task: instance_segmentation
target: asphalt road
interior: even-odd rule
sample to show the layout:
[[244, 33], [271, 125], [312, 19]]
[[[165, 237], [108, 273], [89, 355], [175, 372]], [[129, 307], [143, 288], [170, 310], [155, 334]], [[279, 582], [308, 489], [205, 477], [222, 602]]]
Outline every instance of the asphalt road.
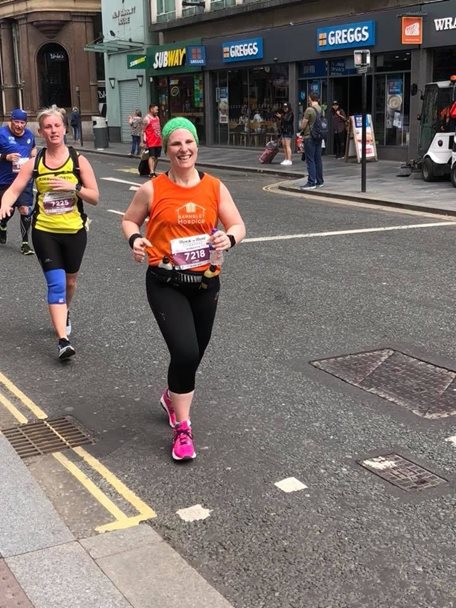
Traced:
[[[59, 363], [46, 309], [44, 282], [35, 259], [20, 256], [17, 217], [11, 222], [8, 244], [1, 249], [1, 303], [2, 317], [0, 370], [52, 417], [71, 414], [97, 438], [90, 451], [158, 513], [149, 524], [237, 608], [451, 608], [456, 606], [456, 572], [455, 487], [456, 443], [445, 440], [456, 435], [455, 416], [428, 421], [395, 404], [345, 384], [309, 365], [310, 360], [393, 347], [456, 370], [454, 317], [456, 262], [456, 222], [432, 227], [443, 218], [306, 199], [304, 195], [265, 190], [273, 181], [265, 175], [219, 172], [230, 189], [247, 223], [248, 240], [226, 255], [218, 315], [211, 344], [200, 369], [192, 416], [198, 459], [189, 465], [177, 466], [170, 458], [170, 430], [157, 402], [166, 383], [167, 353], [147, 304], [144, 285], [145, 266], [135, 265], [120, 232], [120, 215], [132, 197], [129, 182], [140, 184], [143, 179], [124, 170], [135, 166], [133, 161], [89, 155], [99, 180], [102, 202], [88, 213], [92, 220], [89, 243], [72, 312], [74, 345], [78, 354], [66, 366]], [[441, 489], [403, 492], [360, 466], [358, 461], [392, 449], [449, 480]], [[207, 510], [205, 519], [187, 522], [176, 511], [196, 505]], [[292, 476], [307, 487], [287, 494], [274, 484]]]

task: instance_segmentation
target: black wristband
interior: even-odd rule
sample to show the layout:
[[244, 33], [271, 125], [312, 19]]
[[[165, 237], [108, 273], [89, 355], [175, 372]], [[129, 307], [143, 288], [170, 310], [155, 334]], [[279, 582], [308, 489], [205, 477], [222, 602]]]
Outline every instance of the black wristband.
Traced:
[[131, 235], [128, 240], [129, 244], [129, 245], [133, 250], [134, 241], [138, 238], [142, 238], [142, 235], [139, 233], [135, 233]]
[[234, 236], [231, 234], [230, 234], [225, 235], [229, 238], [230, 242], [230, 249], [234, 247], [236, 245], [236, 241]]
[[7, 154], [3, 154], [3, 152], [0, 157], [2, 161], [3, 160], [6, 161], [7, 159]]

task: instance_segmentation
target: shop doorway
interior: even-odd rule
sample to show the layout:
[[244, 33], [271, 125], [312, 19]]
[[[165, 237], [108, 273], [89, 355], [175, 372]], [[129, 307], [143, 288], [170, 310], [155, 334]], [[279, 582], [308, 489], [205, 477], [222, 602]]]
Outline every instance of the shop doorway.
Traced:
[[54, 43], [50, 43], [45, 45], [39, 50], [37, 58], [38, 79], [40, 86], [40, 107], [49, 107], [54, 104], [65, 109], [71, 106], [71, 96], [69, 78], [69, 64], [67, 52], [61, 45]]
[[[333, 79], [333, 100], [337, 100], [342, 108], [348, 116], [362, 113], [362, 76], [357, 75]], [[372, 77], [368, 74], [367, 81], [367, 113], [371, 113], [372, 101]]]

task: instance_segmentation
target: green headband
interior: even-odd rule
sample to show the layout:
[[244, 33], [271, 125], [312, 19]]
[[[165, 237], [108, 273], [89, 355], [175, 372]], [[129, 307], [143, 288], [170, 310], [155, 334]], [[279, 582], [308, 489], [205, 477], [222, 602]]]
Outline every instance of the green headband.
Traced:
[[170, 136], [175, 130], [182, 129], [186, 129], [191, 133], [195, 140], [196, 144], [199, 144], [199, 141], [195, 125], [191, 121], [186, 118], [182, 117], [175, 117], [166, 122], [162, 130], [162, 139], [164, 152], [166, 153], [167, 149], [168, 140]]

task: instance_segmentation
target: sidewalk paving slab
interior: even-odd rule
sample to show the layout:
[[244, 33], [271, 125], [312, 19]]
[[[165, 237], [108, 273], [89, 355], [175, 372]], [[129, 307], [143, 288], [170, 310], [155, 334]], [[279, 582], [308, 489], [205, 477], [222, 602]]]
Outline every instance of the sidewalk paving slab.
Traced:
[[109, 579], [105, 575], [80, 544], [74, 542], [16, 556], [6, 559], [8, 565], [35, 608], [87, 608], [96, 606], [102, 608], [132, 608], [132, 606]]
[[80, 541], [103, 571], [132, 604], [136, 608], [174, 608], [178, 597], [179, 608], [232, 608], [231, 604], [220, 594], [153, 530], [146, 523], [122, 532], [116, 532]]
[[74, 540], [73, 536], [28, 470], [26, 466], [4, 436], [0, 432], [0, 555], [5, 558], [10, 556], [38, 550]]

